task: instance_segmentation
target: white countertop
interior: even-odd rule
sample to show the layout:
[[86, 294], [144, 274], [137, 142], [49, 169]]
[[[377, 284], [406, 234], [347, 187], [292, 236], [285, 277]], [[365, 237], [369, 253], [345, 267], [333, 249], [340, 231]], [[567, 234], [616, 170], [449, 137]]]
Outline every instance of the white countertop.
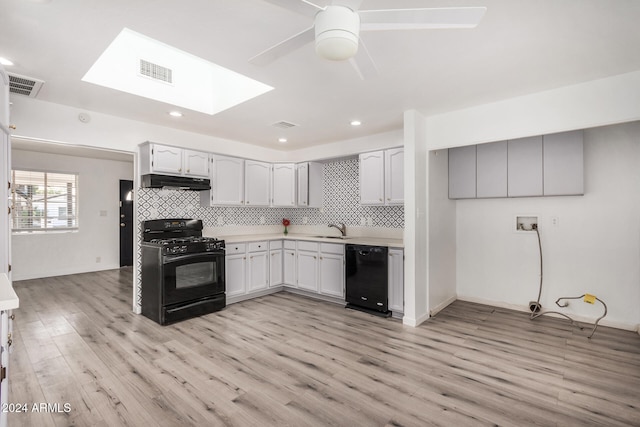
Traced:
[[2, 273], [0, 276], [0, 311], [15, 309], [19, 307], [19, 299], [14, 290], [11, 283], [6, 274]]
[[[404, 248], [403, 239], [382, 238], [384, 237], [348, 236], [345, 238], [319, 237], [315, 235], [311, 235], [298, 233], [290, 233], [285, 236], [283, 233], [272, 233], [270, 234], [232, 235], [220, 236], [225, 242], [234, 243], [274, 240], [296, 240], [313, 241], [323, 243], [350, 244], [356, 244], [378, 246], [383, 246], [397, 248]], [[206, 236], [209, 237], [217, 237], [215, 236]]]

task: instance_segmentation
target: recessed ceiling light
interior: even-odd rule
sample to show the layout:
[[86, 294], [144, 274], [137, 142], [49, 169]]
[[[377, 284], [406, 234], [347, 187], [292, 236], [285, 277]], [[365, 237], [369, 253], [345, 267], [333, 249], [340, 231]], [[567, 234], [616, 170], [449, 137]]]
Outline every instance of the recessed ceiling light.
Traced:
[[6, 58], [2, 57], [0, 57], [0, 64], [2, 64], [4, 66], [12, 66], [15, 64], [12, 61]]
[[282, 143], [286, 143], [287, 141], [287, 139], [285, 138], [280, 138], [279, 137], [278, 142]]
[[354, 120], [350, 122], [351, 126], [360, 126], [362, 124], [361, 121], [357, 120]]
[[168, 115], [171, 115], [173, 117], [182, 117], [183, 115], [184, 114], [178, 111], [172, 111], [168, 113], [170, 114]]

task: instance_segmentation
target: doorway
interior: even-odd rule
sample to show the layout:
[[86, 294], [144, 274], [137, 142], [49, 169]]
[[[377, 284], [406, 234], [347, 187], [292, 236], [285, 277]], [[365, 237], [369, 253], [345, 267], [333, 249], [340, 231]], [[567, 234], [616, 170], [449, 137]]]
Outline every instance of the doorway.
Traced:
[[120, 206], [120, 266], [133, 266], [133, 206], [133, 181], [129, 180], [120, 180], [119, 202]]

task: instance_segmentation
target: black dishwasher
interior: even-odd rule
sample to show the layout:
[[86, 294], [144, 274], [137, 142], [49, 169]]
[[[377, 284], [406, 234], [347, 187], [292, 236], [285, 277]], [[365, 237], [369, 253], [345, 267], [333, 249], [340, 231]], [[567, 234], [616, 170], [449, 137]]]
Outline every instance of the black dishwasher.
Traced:
[[387, 316], [391, 314], [388, 309], [388, 247], [347, 244], [345, 248], [346, 264], [346, 307], [371, 313], [376, 315]]

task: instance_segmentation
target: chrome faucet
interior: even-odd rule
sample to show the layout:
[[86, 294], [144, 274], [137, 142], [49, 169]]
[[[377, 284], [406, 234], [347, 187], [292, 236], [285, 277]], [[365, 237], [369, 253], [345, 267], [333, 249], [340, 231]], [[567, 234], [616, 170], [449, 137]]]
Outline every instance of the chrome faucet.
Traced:
[[344, 223], [340, 223], [340, 226], [339, 226], [335, 224], [328, 224], [328, 227], [333, 227], [337, 229], [341, 232], [342, 237], [346, 236], [346, 226]]

